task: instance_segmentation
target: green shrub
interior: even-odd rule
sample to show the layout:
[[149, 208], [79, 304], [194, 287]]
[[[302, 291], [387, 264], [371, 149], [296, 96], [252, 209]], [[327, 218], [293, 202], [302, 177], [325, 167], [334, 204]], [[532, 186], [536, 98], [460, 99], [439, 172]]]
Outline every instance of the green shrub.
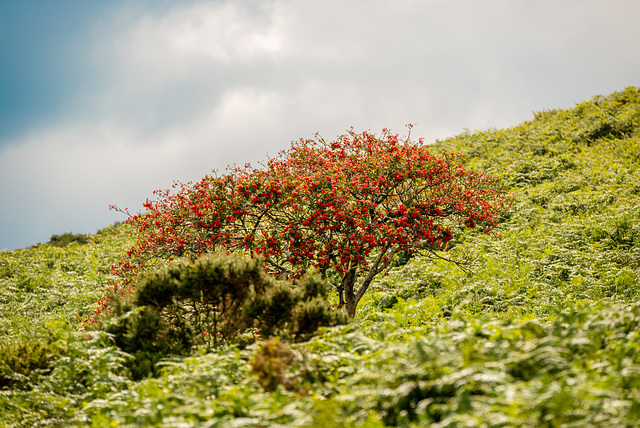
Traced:
[[65, 247], [71, 243], [76, 242], [79, 244], [85, 244], [90, 242], [91, 236], [86, 234], [76, 234], [69, 232], [59, 235], [52, 235], [48, 243], [56, 247]]
[[348, 319], [344, 311], [332, 309], [326, 299], [329, 292], [326, 284], [317, 272], [310, 272], [302, 278], [293, 286], [287, 282], [276, 283], [263, 294], [254, 296], [244, 308], [244, 312], [253, 322], [261, 336], [266, 337], [277, 335], [296, 341], [303, 341], [309, 339], [321, 326], [332, 326], [346, 323]]
[[245, 346], [258, 336], [265, 338], [279, 336], [296, 341], [307, 340], [321, 327], [347, 323], [345, 312], [332, 309], [326, 299], [328, 292], [326, 284], [317, 273], [312, 272], [304, 276], [295, 284], [285, 281], [279, 281], [263, 272], [261, 261], [237, 256], [206, 255], [193, 262], [180, 261], [141, 275], [138, 282], [139, 286], [133, 297], [111, 297], [113, 302], [111, 314], [102, 320], [98, 326], [114, 336], [116, 345], [136, 357], [128, 364], [135, 379], [158, 374], [156, 363], [165, 355], [188, 355], [194, 346], [203, 345], [211, 347], [234, 343]]
[[337, 311], [333, 309], [327, 304], [325, 299], [321, 297], [315, 297], [309, 300], [301, 301], [297, 306], [295, 314], [295, 327], [293, 332], [295, 340], [300, 341], [307, 340], [313, 336], [320, 327], [329, 326], [334, 326], [340, 324], [345, 324], [347, 320], [346, 314], [342, 311]]
[[137, 380], [150, 376], [158, 375], [156, 364], [164, 355], [183, 355], [189, 352], [193, 343], [193, 333], [188, 325], [180, 318], [167, 319], [155, 308], [142, 306], [130, 310], [122, 315], [112, 317], [104, 328], [107, 333], [113, 335], [116, 346], [135, 357], [126, 362], [133, 379]]

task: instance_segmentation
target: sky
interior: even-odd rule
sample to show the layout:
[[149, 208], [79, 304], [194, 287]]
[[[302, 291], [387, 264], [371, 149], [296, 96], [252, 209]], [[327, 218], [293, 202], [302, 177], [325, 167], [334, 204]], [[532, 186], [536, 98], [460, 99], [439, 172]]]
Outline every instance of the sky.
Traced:
[[24, 248], [66, 232], [91, 233], [127, 217], [108, 208], [112, 204], [137, 212], [156, 189], [170, 188], [174, 181], [189, 182], [232, 164], [257, 163], [289, 147], [292, 141], [318, 134], [331, 140], [351, 128], [379, 133], [385, 127], [403, 135], [409, 122], [415, 124], [410, 136], [431, 142], [469, 131], [511, 127], [533, 118], [533, 112], [557, 108], [569, 108], [582, 101], [640, 84], [640, 2], [636, 0], [171, 0], [28, 0], [0, 0], [0, 249]]

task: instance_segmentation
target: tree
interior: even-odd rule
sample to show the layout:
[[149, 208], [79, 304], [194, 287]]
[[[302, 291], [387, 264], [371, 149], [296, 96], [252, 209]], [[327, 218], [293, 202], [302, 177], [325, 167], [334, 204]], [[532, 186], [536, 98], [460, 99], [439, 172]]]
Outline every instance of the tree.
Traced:
[[434, 153], [421, 141], [404, 140], [384, 129], [380, 136], [367, 132], [358, 133], [351, 131], [330, 142], [318, 137], [296, 141], [291, 147], [256, 169], [248, 165], [229, 169], [225, 175], [210, 175], [193, 184], [175, 184], [176, 194], [168, 190], [154, 192], [159, 199], [143, 204], [147, 211], [128, 220], [137, 227], [138, 239], [121, 264], [112, 268], [114, 272], [122, 277], [124, 285], [131, 286], [136, 273], [149, 266], [177, 256], [195, 258], [209, 252], [240, 253], [262, 257], [267, 271], [281, 277], [298, 277], [314, 266], [324, 277], [333, 276], [340, 301], [351, 315], [377, 275], [387, 270], [397, 252], [438, 254], [448, 249], [449, 242], [462, 227], [479, 228], [488, 233], [495, 228], [498, 216], [505, 208], [509, 200], [506, 190], [498, 184], [496, 178], [463, 168], [463, 158], [451, 152]]

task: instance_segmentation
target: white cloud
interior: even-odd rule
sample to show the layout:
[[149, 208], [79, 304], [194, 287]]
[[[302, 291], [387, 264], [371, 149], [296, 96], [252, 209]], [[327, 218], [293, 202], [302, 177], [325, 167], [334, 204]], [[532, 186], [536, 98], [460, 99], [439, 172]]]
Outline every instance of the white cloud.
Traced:
[[383, 126], [404, 134], [406, 122], [418, 123], [412, 134], [430, 141], [470, 129], [508, 126], [530, 118], [533, 110], [568, 106], [599, 93], [607, 93], [637, 83], [640, 66], [640, 27], [634, 22], [640, 11], [640, 2], [617, 0], [609, 2], [580, 0], [524, 2], [459, 0], [455, 1], [367, 0], [347, 1], [189, 1], [163, 11], [136, 9], [128, 2], [113, 16], [107, 17], [87, 41], [86, 55], [94, 73], [94, 83], [75, 100], [74, 116], [49, 127], [28, 133], [0, 152], [0, 220], [12, 227], [1, 230], [0, 247], [26, 244], [66, 230], [91, 231], [117, 218], [106, 210], [111, 202], [137, 210], [154, 189], [169, 187], [174, 179], [190, 181], [232, 163], [256, 162], [289, 146], [289, 141], [318, 133], [331, 139], [351, 127], [379, 131]]
[[239, 61], [244, 62], [269, 57], [280, 52], [283, 48], [284, 38], [280, 27], [277, 12], [271, 3], [254, 4], [259, 8], [258, 12], [239, 3], [202, 3], [186, 10], [181, 10], [171, 14], [160, 21], [163, 31], [158, 34], [158, 23], [151, 23], [148, 29], [142, 26], [138, 30], [142, 36], [156, 35], [161, 40], [167, 37], [164, 42], [175, 55], [184, 57], [197, 56], [228, 64]]

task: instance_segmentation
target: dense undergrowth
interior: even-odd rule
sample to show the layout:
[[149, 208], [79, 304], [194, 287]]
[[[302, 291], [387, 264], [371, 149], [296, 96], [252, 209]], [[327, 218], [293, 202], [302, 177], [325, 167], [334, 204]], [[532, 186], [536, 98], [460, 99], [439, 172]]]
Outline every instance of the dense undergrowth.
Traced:
[[0, 426], [394, 426], [634, 426], [640, 415], [640, 153], [640, 89], [631, 89], [586, 101], [572, 109], [537, 112], [534, 119], [509, 129], [470, 132], [436, 143], [434, 147], [466, 154], [469, 167], [498, 175], [511, 190], [515, 200], [500, 224], [501, 240], [469, 232], [454, 243], [452, 252], [474, 257], [475, 265], [466, 272], [439, 259], [398, 259], [390, 275], [377, 279], [361, 302], [356, 320], [347, 325], [329, 328], [307, 342], [295, 344], [276, 338], [246, 346], [198, 347], [191, 355], [167, 357], [159, 363], [158, 376], [135, 381], [130, 369], [131, 356], [114, 345], [114, 337], [102, 332], [86, 332], [75, 322], [95, 309], [95, 302], [110, 278], [98, 268], [118, 261], [118, 249], [132, 244], [126, 225], [112, 226], [91, 237], [58, 236], [47, 244], [0, 254]]

